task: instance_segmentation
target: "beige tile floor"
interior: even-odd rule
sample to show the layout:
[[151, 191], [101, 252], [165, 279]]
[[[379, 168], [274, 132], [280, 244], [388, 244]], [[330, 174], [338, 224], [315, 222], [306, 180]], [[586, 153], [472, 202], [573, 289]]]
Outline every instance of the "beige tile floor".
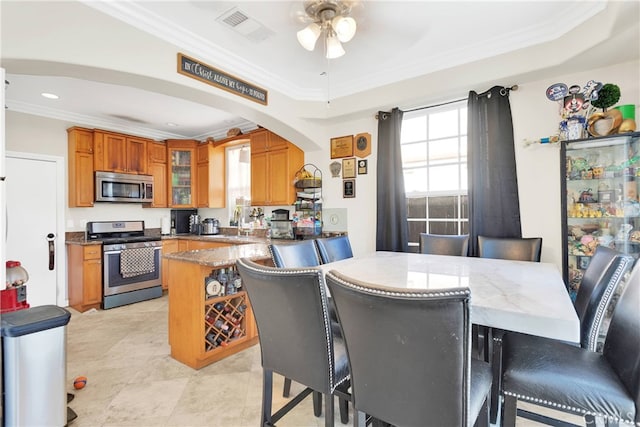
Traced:
[[[71, 309], [72, 315], [67, 331], [67, 366], [68, 390], [76, 395], [69, 405], [79, 416], [69, 427], [98, 426], [184, 426], [258, 427], [260, 418], [262, 375], [258, 345], [199, 370], [192, 369], [171, 358], [167, 335], [167, 312], [168, 298], [164, 297], [114, 309], [80, 313]], [[307, 398], [278, 423], [278, 427], [315, 427], [324, 425], [324, 417], [316, 418], [313, 414], [311, 398]], [[281, 396], [282, 378], [274, 375], [274, 407], [280, 407], [285, 400]], [[83, 375], [89, 378], [86, 387], [80, 390], [73, 390], [73, 378]], [[518, 427], [536, 426], [540, 424], [518, 418]], [[303, 387], [294, 383], [291, 394], [300, 391]], [[336, 426], [342, 425], [336, 413]]]

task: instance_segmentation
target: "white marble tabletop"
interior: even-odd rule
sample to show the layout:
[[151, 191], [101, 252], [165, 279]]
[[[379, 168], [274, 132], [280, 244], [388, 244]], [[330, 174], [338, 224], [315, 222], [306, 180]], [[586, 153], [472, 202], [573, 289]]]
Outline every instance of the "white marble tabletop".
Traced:
[[476, 324], [577, 343], [580, 339], [578, 318], [559, 271], [555, 264], [494, 259], [387, 252], [377, 252], [322, 265], [323, 272], [334, 270], [348, 277], [386, 288], [415, 289], [449, 289], [459, 287], [469, 287], [471, 291], [471, 321]]

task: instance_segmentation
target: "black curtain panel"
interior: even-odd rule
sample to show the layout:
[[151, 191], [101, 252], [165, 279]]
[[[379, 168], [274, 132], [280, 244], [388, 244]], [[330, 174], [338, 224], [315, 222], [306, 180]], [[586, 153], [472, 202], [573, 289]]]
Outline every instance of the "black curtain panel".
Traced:
[[521, 227], [512, 120], [509, 98], [509, 88], [496, 86], [481, 94], [471, 91], [468, 98], [468, 144], [469, 240], [469, 256], [478, 256], [477, 235], [496, 237], [521, 237]]
[[377, 175], [377, 211], [376, 250], [381, 251], [408, 252], [408, 233], [407, 212], [400, 143], [403, 112], [396, 107], [390, 112], [378, 112]]

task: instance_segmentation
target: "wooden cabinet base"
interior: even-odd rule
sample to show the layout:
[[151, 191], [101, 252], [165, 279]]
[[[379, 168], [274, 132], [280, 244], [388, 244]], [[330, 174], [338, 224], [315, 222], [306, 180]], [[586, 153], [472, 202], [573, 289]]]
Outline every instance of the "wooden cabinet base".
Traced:
[[219, 348], [209, 351], [207, 355], [201, 358], [193, 358], [187, 357], [178, 350], [174, 351], [174, 346], [171, 347], [171, 357], [194, 369], [199, 369], [230, 356], [257, 344], [260, 339], [256, 336], [252, 338], [244, 338], [224, 348]]
[[80, 312], [84, 312], [92, 308], [100, 309], [102, 300], [102, 247], [99, 245], [91, 245], [87, 246], [77, 245], [67, 245], [67, 261], [69, 306]]
[[[250, 347], [258, 342], [257, 328], [246, 292], [240, 291], [234, 294], [206, 299], [205, 280], [212, 272], [212, 267], [174, 259], [164, 259], [168, 264], [169, 309], [168, 322], [168, 336], [172, 357], [190, 367], [198, 369]], [[224, 332], [231, 331], [230, 327], [238, 329], [238, 335], [222, 334], [223, 326], [217, 326], [223, 323], [230, 318], [230, 326], [224, 326]], [[218, 338], [223, 342], [217, 347], [214, 341]], [[219, 304], [220, 308], [215, 310], [214, 306]], [[215, 269], [229, 267], [221, 266]]]

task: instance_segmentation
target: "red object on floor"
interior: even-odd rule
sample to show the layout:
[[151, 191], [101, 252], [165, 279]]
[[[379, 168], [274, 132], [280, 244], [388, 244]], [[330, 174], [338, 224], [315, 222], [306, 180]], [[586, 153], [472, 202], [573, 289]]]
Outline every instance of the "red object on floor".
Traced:
[[22, 285], [8, 288], [0, 291], [0, 313], [10, 312], [28, 308], [31, 306], [27, 303], [26, 292], [26, 286]]

